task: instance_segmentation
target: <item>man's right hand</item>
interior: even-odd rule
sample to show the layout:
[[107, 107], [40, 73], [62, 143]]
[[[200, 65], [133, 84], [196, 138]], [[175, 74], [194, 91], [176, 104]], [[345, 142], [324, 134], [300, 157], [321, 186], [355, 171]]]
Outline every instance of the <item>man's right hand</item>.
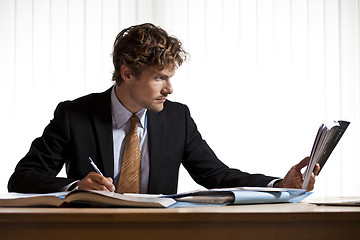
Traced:
[[76, 186], [77, 184], [79, 190], [98, 190], [114, 192], [115, 191], [115, 187], [113, 184], [113, 179], [109, 177], [107, 178], [99, 174], [94, 172], [90, 172], [85, 178], [76, 183]]

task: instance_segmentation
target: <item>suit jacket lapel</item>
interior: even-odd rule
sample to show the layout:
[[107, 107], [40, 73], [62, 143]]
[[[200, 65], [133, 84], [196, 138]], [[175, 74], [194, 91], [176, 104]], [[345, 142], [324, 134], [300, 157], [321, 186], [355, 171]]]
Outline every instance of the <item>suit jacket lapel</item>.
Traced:
[[98, 161], [102, 161], [104, 172], [102, 173], [106, 176], [110, 176], [113, 177], [114, 170], [114, 159], [113, 142], [112, 125], [111, 102], [111, 88], [103, 93], [99, 99], [94, 107], [95, 108], [93, 116], [94, 125], [96, 137], [97, 145], [99, 146], [99, 150], [101, 157]]
[[148, 111], [148, 125], [149, 143], [148, 141], [150, 152], [149, 151], [150, 165], [149, 181], [148, 190], [149, 193], [158, 193], [161, 189], [161, 184], [160, 177], [161, 173], [164, 154], [164, 143], [165, 137], [164, 139], [165, 134], [163, 118], [162, 120], [161, 116], [161, 112], [159, 113]]

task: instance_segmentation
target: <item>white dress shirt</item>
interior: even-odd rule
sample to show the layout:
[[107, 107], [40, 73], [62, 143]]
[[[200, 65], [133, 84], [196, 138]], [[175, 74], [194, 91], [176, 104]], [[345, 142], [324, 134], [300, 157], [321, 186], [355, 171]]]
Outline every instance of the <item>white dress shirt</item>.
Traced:
[[[125, 144], [125, 138], [130, 129], [131, 125], [129, 119], [133, 114], [123, 106], [116, 96], [115, 91], [115, 85], [112, 90], [111, 97], [112, 119], [113, 138], [114, 160], [114, 184], [116, 188], [118, 183], [120, 173], [124, 150]], [[147, 122], [147, 109], [143, 109], [136, 113], [136, 115], [139, 119], [138, 130], [137, 130], [140, 143], [141, 159], [140, 191], [140, 193], [147, 193], [148, 188], [149, 174], [149, 152], [148, 145]]]

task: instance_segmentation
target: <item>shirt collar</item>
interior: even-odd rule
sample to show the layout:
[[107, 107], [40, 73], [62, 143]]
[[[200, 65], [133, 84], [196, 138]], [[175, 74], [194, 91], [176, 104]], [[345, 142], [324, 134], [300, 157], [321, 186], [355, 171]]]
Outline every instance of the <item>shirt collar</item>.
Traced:
[[[133, 114], [123, 106], [121, 102], [118, 99], [116, 95], [115, 90], [116, 86], [114, 86], [111, 93], [111, 98], [112, 112], [113, 118], [118, 128], [122, 127], [130, 118]], [[139, 119], [139, 127], [144, 128], [145, 128], [146, 115], [147, 109], [143, 108], [143, 109], [139, 111], [135, 114]]]

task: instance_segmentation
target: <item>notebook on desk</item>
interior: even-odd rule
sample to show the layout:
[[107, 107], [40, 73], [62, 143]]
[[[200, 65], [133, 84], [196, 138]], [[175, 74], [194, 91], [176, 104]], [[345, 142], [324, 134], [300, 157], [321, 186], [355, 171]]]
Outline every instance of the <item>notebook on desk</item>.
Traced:
[[318, 205], [335, 206], [356, 206], [360, 207], [360, 197], [340, 197], [336, 198], [328, 198], [320, 200], [311, 201], [310, 203]]

